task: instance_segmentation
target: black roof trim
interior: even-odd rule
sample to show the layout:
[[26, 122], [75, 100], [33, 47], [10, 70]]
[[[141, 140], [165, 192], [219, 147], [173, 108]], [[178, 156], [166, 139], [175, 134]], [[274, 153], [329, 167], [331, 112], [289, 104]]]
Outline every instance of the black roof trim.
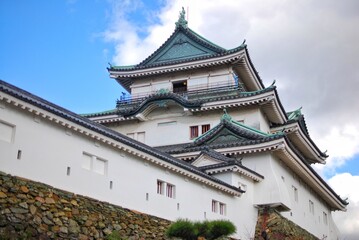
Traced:
[[150, 147], [149, 146], [134, 140], [102, 125], [94, 122], [88, 119], [50, 102], [19, 88], [4, 81], [0, 80], [0, 91], [1, 91], [21, 100], [40, 108], [51, 113], [61, 117], [81, 126], [91, 130], [117, 141], [160, 159], [168, 163], [169, 163], [212, 181], [238, 192], [243, 193], [244, 191], [240, 189], [226, 183], [218, 179], [208, 175], [204, 173], [197, 168], [193, 166], [186, 162], [177, 159], [166, 153], [162, 152], [157, 149]]
[[[230, 158], [227, 157], [222, 154], [217, 152], [212, 149], [209, 148], [205, 150], [202, 150], [198, 157], [202, 155], [207, 155], [211, 157], [219, 160], [223, 162], [221, 163], [215, 164], [199, 167], [199, 169], [203, 171], [208, 170], [210, 170], [223, 167], [233, 166], [237, 166], [259, 177], [260, 178], [264, 179], [264, 176], [244, 166], [241, 161], [236, 159]], [[195, 160], [191, 161], [194, 162]]]
[[289, 137], [285, 136], [285, 139], [288, 145], [296, 154], [307, 167], [328, 190], [344, 205], [348, 205], [349, 203], [341, 198], [326, 182], [311, 166], [306, 159], [299, 151], [294, 145], [288, 138]]

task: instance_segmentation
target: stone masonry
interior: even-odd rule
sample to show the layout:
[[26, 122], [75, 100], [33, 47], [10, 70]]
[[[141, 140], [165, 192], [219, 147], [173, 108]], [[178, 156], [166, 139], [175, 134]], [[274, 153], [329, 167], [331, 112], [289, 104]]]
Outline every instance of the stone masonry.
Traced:
[[170, 223], [169, 221], [130, 210], [104, 202], [57, 189], [48, 185], [13, 176], [0, 172], [0, 239], [105, 239], [114, 234], [114, 233], [122, 239], [165, 239], [165, 231]]

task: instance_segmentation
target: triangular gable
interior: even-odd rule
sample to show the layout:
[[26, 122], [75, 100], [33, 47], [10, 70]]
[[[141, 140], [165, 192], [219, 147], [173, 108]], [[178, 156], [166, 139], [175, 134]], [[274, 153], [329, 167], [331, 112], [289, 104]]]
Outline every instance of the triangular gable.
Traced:
[[220, 53], [226, 52], [226, 50], [217, 46], [195, 33], [191, 30], [182, 26], [183, 25], [178, 25], [175, 30], [175, 31], [165, 43], [151, 55], [149, 57], [139, 64], [139, 66], [144, 66], [166, 62], [166, 63], [181, 60], [190, 60], [195, 58], [214, 55]]
[[193, 166], [200, 167], [212, 165], [221, 163], [224, 161], [219, 159], [218, 159], [211, 156], [204, 152], [201, 152], [201, 153], [192, 163]]
[[265, 133], [253, 128], [247, 126], [241, 123], [232, 120], [231, 116], [226, 113], [222, 116], [221, 121], [218, 125], [211, 129], [207, 132], [195, 139], [194, 144], [196, 145], [211, 144], [218, 144], [222, 143], [238, 141], [243, 142], [247, 141], [264, 139], [271, 136], [271, 135]]

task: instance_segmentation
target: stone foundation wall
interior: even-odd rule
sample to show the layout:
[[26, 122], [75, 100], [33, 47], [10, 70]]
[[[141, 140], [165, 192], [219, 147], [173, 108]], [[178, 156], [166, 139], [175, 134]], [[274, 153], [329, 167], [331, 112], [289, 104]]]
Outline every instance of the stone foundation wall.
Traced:
[[165, 231], [170, 223], [169, 221], [119, 207], [111, 204], [57, 189], [48, 185], [9, 175], [0, 172], [0, 239], [105, 239], [115, 235], [120, 236], [116, 239], [166, 239], [164, 235]]
[[[276, 211], [272, 209], [265, 209], [263, 210], [259, 210], [258, 218], [257, 222], [256, 229], [255, 239], [260, 240], [266, 239], [264, 236], [267, 235], [267, 239], [283, 240], [319, 240], [316, 237], [297, 225], [291, 221], [285, 218]], [[263, 235], [263, 231], [266, 233]]]

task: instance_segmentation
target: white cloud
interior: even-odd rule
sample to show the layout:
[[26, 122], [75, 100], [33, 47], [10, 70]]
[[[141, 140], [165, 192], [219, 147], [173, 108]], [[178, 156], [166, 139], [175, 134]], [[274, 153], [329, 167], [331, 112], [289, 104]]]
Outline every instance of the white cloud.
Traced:
[[359, 126], [352, 124], [345, 124], [347, 125], [339, 126], [335, 125], [330, 128], [327, 133], [320, 136], [315, 136], [316, 141], [319, 146], [326, 146], [327, 149], [330, 149], [330, 157], [326, 161], [326, 165], [319, 164], [315, 165], [315, 169], [323, 175], [334, 175], [336, 168], [341, 166], [347, 161], [359, 153]]
[[[261, 77], [268, 86], [276, 78], [279, 95], [287, 111], [293, 110], [302, 106], [311, 136], [321, 149], [327, 149], [330, 156], [325, 165], [315, 167], [323, 174], [334, 174], [337, 167], [341, 166], [359, 152], [359, 115], [356, 111], [359, 107], [357, 92], [359, 88], [359, 70], [358, 66], [359, 50], [357, 43], [359, 36], [359, 0], [345, 0], [341, 1], [331, 0], [326, 1], [306, 0], [300, 1], [278, 0], [265, 1], [257, 0], [229, 0], [223, 1], [209, 0], [166, 1], [164, 6], [155, 13], [156, 23], [138, 25], [127, 18], [128, 13], [140, 5], [129, 5], [126, 0], [122, 5], [114, 2], [112, 26], [103, 34], [107, 40], [114, 42], [116, 51], [112, 62], [119, 65], [136, 64], [143, 60], [159, 47], [173, 32], [182, 6], [189, 9], [189, 27], [212, 42], [227, 48], [232, 48], [241, 44], [246, 39], [252, 60]], [[348, 217], [342, 228], [347, 236], [359, 227]], [[351, 202], [348, 208], [348, 213], [343, 214], [343, 219], [347, 216], [356, 216], [359, 220], [358, 202]], [[335, 185], [341, 175], [335, 175], [330, 182]], [[346, 177], [346, 182], [359, 176]]]
[[334, 219], [342, 233], [344, 239], [350, 240], [348, 239], [354, 240], [358, 239], [359, 235], [359, 193], [358, 189], [359, 183], [359, 176], [354, 176], [348, 173], [341, 173], [343, 174], [338, 174], [334, 176], [328, 180], [329, 183], [335, 191], [343, 197], [348, 198], [349, 203], [347, 212], [343, 213], [344, 212], [337, 212], [333, 214]]

